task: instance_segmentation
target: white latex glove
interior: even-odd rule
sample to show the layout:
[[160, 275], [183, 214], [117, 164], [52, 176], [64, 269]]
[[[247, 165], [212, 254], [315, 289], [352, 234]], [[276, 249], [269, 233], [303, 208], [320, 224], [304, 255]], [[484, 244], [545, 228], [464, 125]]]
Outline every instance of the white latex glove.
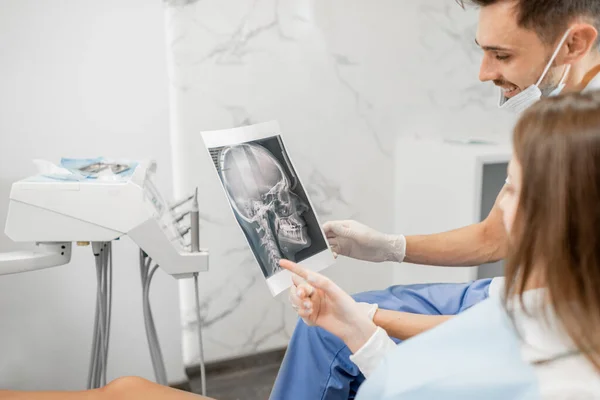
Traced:
[[343, 340], [353, 353], [364, 345], [377, 329], [372, 320], [376, 310], [375, 305], [357, 303], [354, 299], [326, 277], [316, 272], [307, 270], [297, 264], [287, 260], [281, 260], [280, 265], [294, 274], [293, 278], [294, 284], [291, 289], [290, 298], [293, 307], [308, 325], [321, 327]]
[[[292, 276], [294, 283], [290, 290], [289, 299], [293, 308], [298, 312], [301, 308], [306, 308], [304, 302], [315, 294], [315, 289], [305, 281], [299, 279], [297, 275]], [[358, 302], [357, 305], [361, 312], [368, 317], [369, 320], [373, 321], [374, 316], [378, 309], [378, 304], [374, 304], [363, 302]], [[305, 317], [301, 317], [305, 324], [309, 326], [317, 326], [311, 319]]]
[[325, 223], [323, 227], [324, 231], [332, 250], [336, 255], [341, 255], [361, 260], [373, 262], [381, 262], [390, 261], [401, 262], [404, 260], [406, 248], [406, 238], [402, 235], [398, 235], [384, 234], [353, 220], [345, 221], [333, 221]]

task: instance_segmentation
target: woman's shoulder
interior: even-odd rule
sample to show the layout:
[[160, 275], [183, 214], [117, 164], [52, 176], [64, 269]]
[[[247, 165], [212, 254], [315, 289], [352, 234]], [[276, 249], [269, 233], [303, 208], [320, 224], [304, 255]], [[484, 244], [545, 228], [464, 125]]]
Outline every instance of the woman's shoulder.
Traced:
[[559, 399], [563, 400], [574, 399], [580, 400], [595, 399], [600, 399], [600, 375], [590, 362], [582, 355], [578, 354], [573, 356], [564, 358], [545, 365], [536, 366], [536, 374], [538, 377], [541, 396], [542, 399]]
[[524, 296], [523, 305], [527, 308], [526, 312], [517, 306], [513, 315], [518, 334], [521, 341], [521, 355], [525, 361], [532, 364], [537, 378], [542, 399], [600, 399], [600, 373], [588, 359], [579, 351], [565, 331], [561, 323], [552, 310], [545, 302], [544, 291], [532, 291]]

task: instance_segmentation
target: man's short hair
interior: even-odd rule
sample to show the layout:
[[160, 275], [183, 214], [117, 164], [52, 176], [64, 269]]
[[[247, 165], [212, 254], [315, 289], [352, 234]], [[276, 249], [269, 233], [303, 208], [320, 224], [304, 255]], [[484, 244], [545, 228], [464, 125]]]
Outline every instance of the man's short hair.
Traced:
[[[581, 18], [588, 21], [591, 24], [600, 32], [600, 0], [455, 0], [463, 7], [470, 3], [480, 7], [484, 7], [498, 3], [502, 1], [511, 1], [515, 3], [518, 26], [527, 29], [531, 29], [535, 31], [543, 42], [547, 44], [554, 44], [566, 31], [571, 23], [575, 20]], [[600, 34], [596, 46], [600, 49]]]

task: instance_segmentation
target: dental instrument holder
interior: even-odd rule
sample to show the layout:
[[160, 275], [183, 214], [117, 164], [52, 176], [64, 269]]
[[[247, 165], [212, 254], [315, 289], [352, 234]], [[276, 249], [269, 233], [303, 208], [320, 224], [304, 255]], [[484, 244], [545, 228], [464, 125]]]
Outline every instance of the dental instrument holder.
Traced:
[[199, 216], [198, 193], [198, 188], [196, 188], [194, 197], [192, 203], [192, 208], [190, 212], [190, 216], [191, 242], [191, 249], [192, 253], [196, 253], [200, 252], [199, 222]]
[[31, 177], [12, 184], [5, 234], [15, 242], [37, 242], [35, 251], [0, 254], [0, 275], [23, 272], [67, 264], [70, 260], [71, 242], [111, 242], [127, 235], [167, 273], [178, 279], [192, 278], [194, 273], [208, 271], [208, 251], [189, 252], [178, 237], [177, 230], [168, 206], [156, 188], [153, 179], [156, 172], [156, 162], [139, 162], [131, 176], [124, 180], [112, 181], [95, 180], [75, 181], [59, 181], [37, 176]]

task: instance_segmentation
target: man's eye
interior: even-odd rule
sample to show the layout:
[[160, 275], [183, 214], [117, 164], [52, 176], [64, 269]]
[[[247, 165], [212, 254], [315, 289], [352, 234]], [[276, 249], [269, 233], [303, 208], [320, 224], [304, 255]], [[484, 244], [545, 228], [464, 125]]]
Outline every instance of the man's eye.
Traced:
[[511, 57], [507, 55], [496, 55], [496, 59], [501, 61], [505, 61], [509, 59]]

